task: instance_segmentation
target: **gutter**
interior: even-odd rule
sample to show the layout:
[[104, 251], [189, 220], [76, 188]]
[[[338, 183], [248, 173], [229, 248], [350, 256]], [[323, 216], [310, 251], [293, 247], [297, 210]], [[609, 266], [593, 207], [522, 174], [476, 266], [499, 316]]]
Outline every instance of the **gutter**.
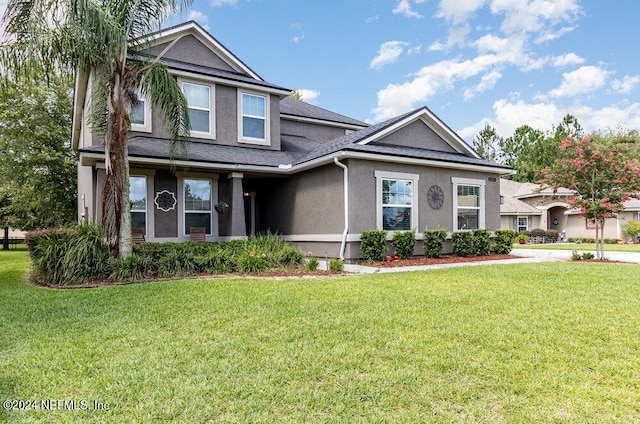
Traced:
[[349, 195], [348, 184], [349, 180], [348, 175], [348, 167], [339, 161], [338, 157], [334, 157], [334, 163], [338, 166], [343, 169], [344, 179], [344, 228], [342, 236], [340, 251], [340, 255], [339, 256], [340, 260], [344, 260], [344, 256], [349, 226]]

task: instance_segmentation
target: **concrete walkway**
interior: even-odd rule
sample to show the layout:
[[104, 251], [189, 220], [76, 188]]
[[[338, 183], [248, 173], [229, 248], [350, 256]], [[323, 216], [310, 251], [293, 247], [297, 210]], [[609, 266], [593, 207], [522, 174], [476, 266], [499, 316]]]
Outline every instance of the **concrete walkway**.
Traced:
[[[510, 255], [522, 257], [513, 259], [486, 261], [468, 262], [445, 264], [424, 265], [400, 267], [381, 268], [351, 264], [345, 264], [344, 267], [345, 272], [361, 274], [392, 273], [461, 267], [468, 267], [499, 264], [503, 264], [507, 265], [512, 264], [535, 263], [555, 261], [566, 261], [570, 260], [572, 252], [559, 250], [523, 249], [514, 249]], [[607, 252], [605, 246], [605, 257], [610, 260], [634, 263], [640, 263], [640, 253], [628, 252]], [[321, 259], [319, 269], [327, 269], [327, 263]]]

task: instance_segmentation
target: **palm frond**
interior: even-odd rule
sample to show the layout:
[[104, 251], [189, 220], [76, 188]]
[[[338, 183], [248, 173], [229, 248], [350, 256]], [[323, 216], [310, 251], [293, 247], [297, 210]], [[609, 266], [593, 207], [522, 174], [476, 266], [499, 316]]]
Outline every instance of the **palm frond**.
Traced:
[[140, 62], [140, 66], [144, 66], [145, 72], [141, 77], [140, 87], [142, 92], [150, 98], [155, 109], [161, 111], [170, 136], [170, 155], [172, 159], [178, 154], [186, 159], [188, 156], [188, 145], [191, 126], [189, 118], [188, 107], [187, 101], [177, 81], [170, 73], [167, 67], [161, 63], [153, 63], [151, 64]]

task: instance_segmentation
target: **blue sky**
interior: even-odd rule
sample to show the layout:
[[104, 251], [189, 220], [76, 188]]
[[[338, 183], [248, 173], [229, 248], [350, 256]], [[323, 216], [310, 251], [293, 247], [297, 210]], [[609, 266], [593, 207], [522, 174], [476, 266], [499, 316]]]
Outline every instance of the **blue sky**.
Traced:
[[569, 113], [574, 114], [586, 130], [640, 128], [640, 59], [636, 48], [640, 1], [521, 0], [365, 0], [323, 1], [245, 0], [198, 0], [179, 19], [194, 19], [268, 81], [303, 91], [306, 100], [319, 106], [368, 122], [376, 122], [425, 105], [468, 141], [486, 124], [496, 127], [501, 135], [510, 136], [516, 127], [526, 123], [545, 132]]
[[[267, 81], [300, 90], [307, 102], [365, 121], [373, 123], [425, 105], [469, 142], [486, 123], [495, 127], [502, 136], [510, 136], [519, 125], [528, 124], [545, 132], [569, 113], [575, 115], [586, 130], [596, 130], [640, 128], [640, 57], [637, 50], [640, 1], [564, 0], [345, 0], [341, 1], [275, 0], [196, 0], [190, 8], [171, 23], [194, 19]], [[4, 9], [7, 0], [0, 0], [0, 9]]]

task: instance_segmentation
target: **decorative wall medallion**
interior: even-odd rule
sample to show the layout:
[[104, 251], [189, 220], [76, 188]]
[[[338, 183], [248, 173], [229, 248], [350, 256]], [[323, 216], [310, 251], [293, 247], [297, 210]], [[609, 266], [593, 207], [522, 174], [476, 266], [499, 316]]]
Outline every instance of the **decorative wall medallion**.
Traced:
[[171, 192], [167, 190], [162, 190], [164, 191], [157, 192], [155, 197], [154, 202], [158, 209], [167, 212], [174, 209], [177, 202], [175, 195]]
[[442, 207], [444, 200], [444, 193], [441, 187], [437, 185], [433, 185], [428, 189], [427, 196], [429, 206], [433, 209], [438, 209]]
[[553, 219], [552, 223], [554, 224], [552, 225], [557, 225], [559, 224], [559, 220], [556, 218], [557, 219]]

